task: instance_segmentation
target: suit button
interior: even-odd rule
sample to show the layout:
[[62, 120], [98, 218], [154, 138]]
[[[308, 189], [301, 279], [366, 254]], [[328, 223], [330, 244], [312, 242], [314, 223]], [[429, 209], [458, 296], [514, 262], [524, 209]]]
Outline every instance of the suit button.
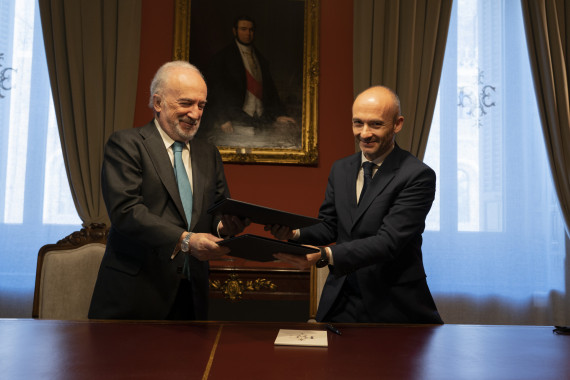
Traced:
[[177, 268], [177, 274], [182, 274], [183, 267], [179, 266]]

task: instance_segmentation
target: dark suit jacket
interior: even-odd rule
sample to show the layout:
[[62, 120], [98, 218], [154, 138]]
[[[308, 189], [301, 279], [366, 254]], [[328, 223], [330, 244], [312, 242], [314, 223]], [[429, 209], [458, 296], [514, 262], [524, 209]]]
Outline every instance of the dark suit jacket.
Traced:
[[[208, 85], [208, 105], [204, 115], [210, 121], [219, 125], [227, 121], [238, 121], [251, 122], [250, 117], [243, 110], [247, 87], [246, 80], [246, 70], [239, 49], [234, 41], [215, 55], [205, 71], [206, 80]], [[262, 100], [264, 107], [263, 122], [273, 122], [277, 116], [285, 115], [285, 111], [279, 97], [278, 92], [271, 75], [268, 61], [254, 48], [262, 73], [262, 88], [263, 93]]]
[[334, 259], [321, 298], [316, 318], [321, 322], [338, 296], [348, 273], [355, 273], [367, 312], [374, 322], [411, 323], [442, 323], [428, 288], [425, 284], [425, 273], [422, 260], [422, 233], [425, 227], [425, 220], [434, 199], [436, 177], [432, 169], [396, 145], [380, 167], [358, 205], [356, 201], [356, 181], [361, 161], [361, 153], [357, 153], [334, 163], [329, 176], [325, 199], [318, 215], [325, 220], [321, 224], [301, 229], [299, 242], [318, 245], [337, 244], [331, 247]]
[[[106, 249], [94, 290], [89, 314], [89, 318], [112, 319], [165, 319], [170, 310], [178, 288], [185, 255], [179, 254], [171, 261], [171, 256], [176, 245], [187, 224], [172, 165], [162, 139], [153, 122], [142, 127], [115, 132], [106, 143], [102, 172], [102, 187], [104, 200], [111, 220], [111, 228]], [[213, 145], [195, 139], [190, 141], [193, 183], [193, 206], [191, 230], [195, 232], [215, 233], [218, 221], [206, 212], [213, 203], [229, 196], [220, 154]], [[192, 258], [191, 271], [194, 311], [197, 319], [207, 319], [208, 276], [208, 263]]]

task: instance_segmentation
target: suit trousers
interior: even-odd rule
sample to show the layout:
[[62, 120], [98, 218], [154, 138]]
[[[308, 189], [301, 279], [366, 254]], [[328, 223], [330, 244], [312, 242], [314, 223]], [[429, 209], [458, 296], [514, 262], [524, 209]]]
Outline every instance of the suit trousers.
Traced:
[[359, 288], [357, 283], [356, 274], [352, 273], [347, 275], [347, 277], [342, 287], [340, 292], [333, 305], [323, 320], [324, 322], [343, 323], [353, 323], [357, 322], [364, 323], [371, 323], [372, 321], [367, 311]]
[[174, 302], [170, 311], [166, 319], [169, 320], [195, 320], [195, 315], [193, 306], [192, 287], [191, 283], [187, 278], [182, 278], [180, 282]]

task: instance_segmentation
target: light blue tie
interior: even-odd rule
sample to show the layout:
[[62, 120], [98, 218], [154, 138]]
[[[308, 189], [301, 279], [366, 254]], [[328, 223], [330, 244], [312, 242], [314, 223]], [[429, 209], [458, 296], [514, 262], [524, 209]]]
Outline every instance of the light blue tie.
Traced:
[[[193, 198], [191, 186], [188, 177], [182, 158], [182, 151], [185, 144], [181, 142], [175, 141], [172, 147], [174, 155], [174, 169], [179, 191], [188, 225], [186, 230], [190, 231], [192, 212]], [[188, 253], [185, 257], [183, 272], [189, 280], [190, 277], [189, 257]]]

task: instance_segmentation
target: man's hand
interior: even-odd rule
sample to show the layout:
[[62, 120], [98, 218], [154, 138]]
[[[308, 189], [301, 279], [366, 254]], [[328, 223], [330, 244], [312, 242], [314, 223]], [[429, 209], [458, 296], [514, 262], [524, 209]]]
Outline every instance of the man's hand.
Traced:
[[281, 240], [288, 240], [293, 239], [296, 230], [292, 230], [290, 227], [274, 224], [276, 225], [265, 225], [264, 228], [265, 231], [270, 231], [271, 233], [276, 239]]
[[230, 249], [226, 247], [222, 247], [217, 244], [221, 239], [207, 233], [193, 233], [189, 241], [190, 252], [187, 252], [201, 261], [213, 260], [218, 259], [230, 252]]
[[296, 121], [292, 117], [286, 116], [278, 116], [276, 119], [276, 123], [280, 126], [285, 126], [292, 127], [296, 126]]
[[228, 121], [221, 124], [220, 128], [223, 133], [233, 133], [234, 131], [234, 129], [231, 121]]
[[248, 219], [242, 219], [236, 216], [230, 215], [222, 215], [218, 231], [221, 235], [228, 236], [233, 236], [239, 234], [252, 222]]
[[[308, 269], [314, 265], [320, 258], [321, 254], [317, 252], [318, 253], [312, 253], [304, 255], [296, 255], [281, 253], [274, 254], [273, 256], [279, 260], [286, 263], [290, 264], [295, 267], [302, 270], [304, 269]], [[316, 246], [312, 248], [317, 248]]]

